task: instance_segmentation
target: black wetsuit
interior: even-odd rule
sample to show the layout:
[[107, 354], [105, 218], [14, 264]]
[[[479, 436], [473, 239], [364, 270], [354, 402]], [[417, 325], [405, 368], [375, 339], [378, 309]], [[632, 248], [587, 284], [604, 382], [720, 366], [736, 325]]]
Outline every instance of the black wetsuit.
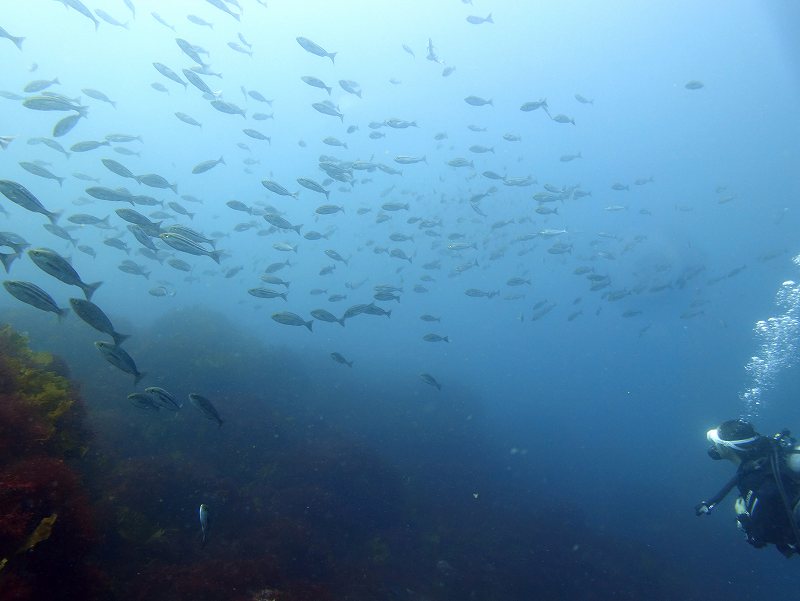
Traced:
[[[786, 453], [798, 453], [794, 448], [794, 441], [781, 448], [777, 439], [763, 438], [759, 448], [753, 450], [739, 466], [735, 475], [712, 499], [697, 506], [696, 513], [700, 515], [709, 511], [725, 498], [734, 487], [738, 489], [747, 513], [737, 513], [737, 519], [750, 544], [758, 548], [772, 544], [787, 557], [800, 550], [800, 536], [792, 521], [792, 512], [800, 497], [800, 474], [794, 474], [786, 464]], [[775, 468], [779, 473], [780, 481], [775, 476]]]
[[[745, 503], [747, 514], [739, 514], [737, 518], [751, 545], [759, 548], [773, 543], [786, 556], [795, 551], [791, 545], [795, 542], [789, 513], [781, 496], [769, 457], [763, 457], [758, 459], [742, 462], [737, 471], [737, 487]], [[788, 470], [782, 469], [780, 476], [792, 507], [797, 497], [797, 485], [795, 479], [786, 474]]]

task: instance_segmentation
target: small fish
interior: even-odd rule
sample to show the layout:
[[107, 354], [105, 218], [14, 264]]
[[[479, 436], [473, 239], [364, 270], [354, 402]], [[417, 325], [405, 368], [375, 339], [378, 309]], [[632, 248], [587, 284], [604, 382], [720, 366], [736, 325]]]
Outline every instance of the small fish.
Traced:
[[491, 99], [487, 100], [483, 98], [477, 96], [471, 95], [473, 96], [468, 96], [463, 99], [469, 105], [478, 107], [482, 106], [489, 105], [493, 106], [493, 100]]
[[32, 174], [46, 179], [50, 179], [58, 182], [60, 187], [61, 187], [65, 178], [61, 177], [55, 175], [45, 168], [34, 163], [26, 162], [20, 162], [19, 165], [28, 172]]
[[159, 411], [160, 408], [152, 396], [145, 393], [136, 392], [127, 395], [127, 398], [135, 407], [151, 411]]
[[209, 510], [206, 504], [201, 504], [199, 508], [199, 517], [201, 528], [202, 537], [201, 540], [201, 545], [204, 547], [207, 541], [210, 524], [209, 517]]
[[155, 62], [152, 63], [156, 70], [160, 73], [165, 77], [181, 85], [186, 88], [188, 84], [181, 79], [180, 76], [171, 69], [162, 63]]
[[494, 23], [491, 12], [484, 19], [484, 17], [469, 15], [471, 16], [466, 17], [467, 22], [474, 25], [479, 25], [485, 23]]
[[449, 343], [449, 336], [442, 336], [432, 333], [430, 333], [423, 336], [423, 340], [429, 342], [438, 342], [442, 341], [448, 343]]
[[86, 300], [90, 300], [93, 294], [103, 282], [98, 282], [91, 284], [86, 284], [68, 261], [63, 257], [54, 251], [46, 248], [35, 248], [28, 251], [28, 255], [38, 267], [50, 275], [68, 285], [74, 285], [79, 287], [83, 290]]
[[173, 31], [175, 31], [175, 27], [164, 20], [159, 14], [155, 12], [151, 12], [151, 16], [158, 22]]
[[207, 0], [207, 2], [221, 11], [227, 13], [238, 21], [240, 21], [240, 15], [236, 14], [230, 10], [226, 3], [221, 0]]
[[135, 385], [146, 375], [140, 372], [131, 356], [123, 349], [117, 345], [103, 341], [97, 341], [93, 343], [107, 361], [119, 369], [134, 376], [134, 383]]
[[59, 320], [69, 311], [65, 308], [59, 308], [51, 296], [39, 287], [34, 284], [28, 282], [12, 280], [7, 280], [2, 283], [6, 290], [14, 297], [23, 302], [41, 310], [54, 313], [58, 316]]
[[253, 296], [259, 298], [271, 299], [272, 298], [281, 298], [286, 302], [288, 293], [266, 288], [260, 287], [258, 288], [253, 288], [248, 290], [248, 293]]
[[71, 151], [76, 152], [88, 152], [96, 149], [102, 146], [110, 146], [110, 143], [107, 141], [93, 141], [84, 141], [73, 144], [70, 148]]
[[48, 211], [32, 193], [19, 183], [9, 180], [0, 180], [0, 191], [6, 198], [31, 212], [35, 212], [43, 214], [48, 217], [52, 224], [56, 224], [60, 213]]
[[166, 232], [159, 235], [159, 238], [176, 250], [186, 253], [199, 256], [208, 256], [219, 264], [222, 252], [219, 250], [209, 250], [204, 248], [187, 237], [180, 234], [170, 232]]
[[334, 59], [337, 53], [335, 52], [330, 53], [312, 41], [304, 37], [297, 37], [296, 40], [301, 47], [308, 52], [317, 56], [330, 58], [333, 64], [334, 63]]
[[258, 140], [267, 141], [271, 143], [271, 138], [265, 135], [257, 130], [248, 128], [242, 130], [246, 135], [254, 139]]
[[74, 128], [82, 117], [79, 113], [74, 115], [71, 115], [64, 118], [59, 121], [54, 125], [52, 133], [54, 137], [60, 137], [65, 135]]
[[215, 167], [220, 164], [224, 165], [226, 164], [222, 156], [218, 159], [214, 160], [210, 160], [204, 161], [196, 165], [192, 170], [192, 174], [199, 174], [204, 173]]
[[434, 387], [441, 391], [442, 386], [433, 376], [428, 373], [421, 373], [420, 378], [426, 383]]
[[217, 422], [218, 426], [222, 427], [223, 421], [216, 409], [210, 400], [199, 394], [195, 393], [191, 393], [188, 395], [191, 403], [200, 410], [207, 419]]
[[[315, 319], [322, 321], [332, 323], [339, 323], [343, 327], [345, 326], [345, 322], [344, 318], [336, 318], [333, 314], [326, 310], [322, 309], [317, 309], [310, 312]], [[324, 293], [326, 292], [322, 290], [316, 289], [312, 290], [312, 294], [318, 290], [320, 294]]]
[[686, 83], [684, 87], [689, 90], [698, 90], [703, 88], [704, 86], [703, 82], [696, 80], [690, 80], [690, 81]]
[[311, 107], [323, 114], [339, 117], [342, 122], [343, 122], [344, 115], [339, 111], [338, 107], [337, 107], [328, 101], [324, 101], [326, 102], [313, 103]]
[[287, 189], [276, 182], [272, 180], [262, 180], [262, 185], [267, 189], [276, 194], [283, 196], [290, 196], [296, 198], [298, 197], [299, 192], [291, 193]]
[[312, 331], [313, 320], [306, 321], [298, 315], [290, 312], [279, 312], [272, 314], [271, 318], [280, 324], [294, 326], [305, 326], [310, 331]]
[[213, 24], [204, 20], [201, 18], [193, 14], [189, 14], [191, 15], [187, 15], [187, 20], [194, 24], [201, 26], [206, 26], [213, 30]]
[[145, 388], [145, 393], [149, 394], [159, 406], [163, 407], [170, 410], [176, 411], [182, 408], [173, 395], [163, 388], [155, 386]]
[[564, 124], [569, 123], [575, 126], [575, 120], [567, 115], [562, 114], [558, 114], [550, 118], [555, 122]]
[[82, 320], [95, 329], [112, 337], [115, 345], [121, 345], [129, 336], [116, 331], [112, 323], [105, 313], [95, 304], [87, 300], [75, 298], [70, 298], [69, 301], [74, 311]]
[[232, 103], [220, 100], [214, 100], [210, 103], [212, 107], [219, 111], [227, 114], [240, 115], [246, 119], [246, 111], [243, 109]]
[[202, 127], [202, 124], [192, 117], [184, 113], [180, 112], [175, 112], [174, 115], [180, 120], [186, 124], [198, 127]]
[[100, 91], [93, 89], [89, 88], [85, 88], [80, 90], [86, 95], [93, 99], [97, 100], [111, 104], [113, 108], [116, 108], [116, 102], [109, 99], [107, 95]]
[[362, 92], [358, 83], [354, 81], [350, 80], [340, 80], [339, 83], [340, 87], [345, 91], [349, 93], [358, 96], [360, 99], [362, 96]]
[[329, 96], [331, 93], [332, 88], [328, 86], [321, 80], [315, 77], [311, 76], [302, 76], [301, 80], [310, 86], [315, 87], [326, 90]]
[[337, 352], [330, 353], [330, 355], [333, 360], [340, 364], [345, 365], [351, 368], [353, 367], [353, 361], [348, 361], [344, 356]]

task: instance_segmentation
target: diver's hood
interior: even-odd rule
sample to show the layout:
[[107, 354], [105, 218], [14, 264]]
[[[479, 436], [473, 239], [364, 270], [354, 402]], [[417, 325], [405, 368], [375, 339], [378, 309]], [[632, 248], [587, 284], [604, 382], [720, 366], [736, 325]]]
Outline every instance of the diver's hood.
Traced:
[[707, 440], [713, 444], [708, 452], [711, 459], [720, 459], [728, 457], [733, 453], [745, 453], [751, 450], [753, 446], [760, 438], [753, 428], [752, 425], [746, 422], [735, 420], [731, 420], [722, 424], [717, 428], [712, 429], [707, 432]]

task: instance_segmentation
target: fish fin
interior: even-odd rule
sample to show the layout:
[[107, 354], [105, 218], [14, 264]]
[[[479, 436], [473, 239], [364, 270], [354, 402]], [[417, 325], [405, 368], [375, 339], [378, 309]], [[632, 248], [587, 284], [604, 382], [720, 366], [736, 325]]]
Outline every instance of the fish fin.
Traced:
[[80, 287], [83, 289], [86, 299], [90, 301], [92, 296], [97, 289], [104, 282], [100, 281], [92, 284], [84, 284]]
[[6, 273], [8, 273], [12, 262], [20, 256], [19, 251], [14, 253], [0, 253], [0, 261], [3, 265], [5, 269]]
[[111, 335], [114, 341], [115, 345], [119, 346], [120, 345], [131, 336], [127, 335], [116, 332], [113, 332]]

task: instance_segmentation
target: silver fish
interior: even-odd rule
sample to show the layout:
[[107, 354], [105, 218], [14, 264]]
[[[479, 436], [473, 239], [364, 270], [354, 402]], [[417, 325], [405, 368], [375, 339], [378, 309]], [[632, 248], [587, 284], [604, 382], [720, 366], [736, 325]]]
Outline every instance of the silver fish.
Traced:
[[191, 403], [200, 410], [207, 419], [217, 422], [218, 426], [221, 427], [223, 422], [218, 412], [210, 400], [199, 394], [195, 393], [191, 393], [188, 395]]
[[24, 169], [30, 173], [46, 179], [51, 179], [58, 182], [61, 187], [65, 178], [61, 177], [55, 175], [45, 168], [34, 163], [26, 162], [20, 162], [19, 165]]
[[221, 251], [217, 250], [210, 251], [202, 247], [185, 236], [170, 232], [166, 232], [159, 235], [160, 238], [171, 247], [179, 251], [199, 256], [210, 256], [215, 262], [219, 264], [221, 256]]
[[332, 88], [328, 86], [321, 80], [315, 77], [311, 76], [304, 76], [300, 78], [302, 81], [311, 86], [326, 90], [329, 96], [331, 93]]
[[438, 389], [436, 390], [441, 390], [442, 386], [433, 376], [427, 373], [421, 373], [420, 378], [426, 383]]
[[177, 401], [173, 395], [163, 388], [155, 386], [145, 388], [145, 393], [149, 394], [159, 406], [175, 411], [181, 409], [181, 405]]
[[97, 341], [93, 343], [107, 361], [119, 369], [134, 376], [134, 384], [137, 384], [146, 374], [139, 371], [132, 357], [123, 349], [115, 344], [103, 341]]
[[313, 320], [306, 321], [298, 315], [290, 312], [279, 312], [274, 314], [270, 317], [275, 321], [283, 325], [298, 326], [305, 326], [310, 331], [312, 331]]
[[330, 355], [333, 360], [340, 364], [345, 365], [352, 368], [353, 364], [353, 361], [348, 361], [344, 356], [337, 352], [330, 353]]
[[8, 280], [3, 282], [3, 284], [7, 291], [18, 300], [42, 310], [55, 313], [60, 320], [68, 311], [68, 309], [59, 308], [51, 296], [39, 287], [31, 283], [22, 281]]
[[28, 251], [28, 254], [35, 264], [42, 270], [66, 284], [78, 286], [82, 289], [87, 300], [90, 300], [92, 295], [103, 282], [98, 282], [91, 284], [86, 284], [68, 261], [63, 257], [54, 251], [46, 248], [35, 248]]
[[82, 320], [95, 329], [109, 335], [113, 338], [115, 344], [119, 345], [130, 336], [116, 331], [112, 323], [105, 313], [95, 304], [87, 300], [75, 298], [70, 298], [69, 301], [74, 311]]
[[317, 56], [330, 58], [333, 64], [334, 63], [334, 59], [337, 53], [335, 52], [330, 53], [312, 41], [304, 37], [297, 37], [296, 40], [300, 46], [308, 52]]
[[32, 193], [19, 183], [9, 180], [0, 180], [0, 192], [8, 199], [29, 211], [43, 214], [48, 217], [52, 224], [56, 223], [61, 213], [48, 211]]

